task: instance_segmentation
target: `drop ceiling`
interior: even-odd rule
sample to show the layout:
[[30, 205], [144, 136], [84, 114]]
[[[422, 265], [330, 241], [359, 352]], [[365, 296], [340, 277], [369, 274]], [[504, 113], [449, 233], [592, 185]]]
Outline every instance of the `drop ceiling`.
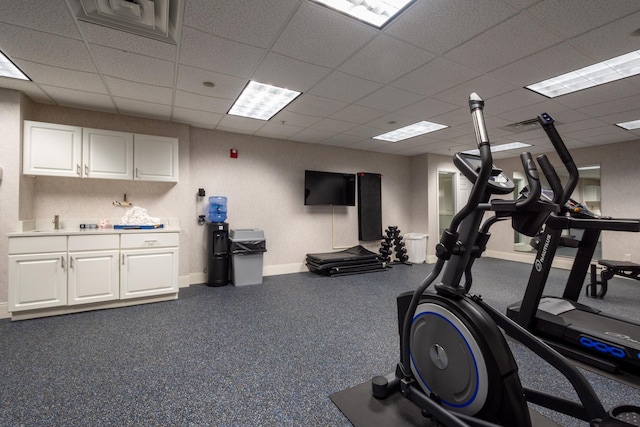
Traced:
[[[478, 92], [486, 101], [485, 111], [490, 139], [497, 145], [517, 141], [533, 144], [526, 150], [536, 153], [552, 150], [541, 129], [508, 125], [532, 119], [543, 111], [551, 114], [570, 149], [640, 139], [640, 130], [625, 131], [614, 124], [640, 119], [640, 76], [633, 77], [551, 99], [523, 88], [527, 85], [619, 55], [640, 49], [640, 38], [631, 34], [640, 28], [640, 3], [636, 0], [482, 0], [417, 0], [381, 31], [307, 0], [185, 0], [181, 8], [176, 43], [169, 43], [77, 19], [71, 0], [32, 0], [28, 2], [0, 1], [0, 49], [32, 79], [32, 83], [0, 77], [0, 87], [21, 91], [35, 102], [171, 121], [230, 132], [408, 156], [430, 153], [443, 154], [474, 148], [475, 138], [466, 100], [470, 92]], [[298, 98], [268, 122], [225, 114], [250, 79], [303, 92]], [[376, 135], [423, 120], [444, 124], [449, 128], [395, 143], [371, 139]], [[494, 157], [512, 157], [519, 152], [503, 152]]]

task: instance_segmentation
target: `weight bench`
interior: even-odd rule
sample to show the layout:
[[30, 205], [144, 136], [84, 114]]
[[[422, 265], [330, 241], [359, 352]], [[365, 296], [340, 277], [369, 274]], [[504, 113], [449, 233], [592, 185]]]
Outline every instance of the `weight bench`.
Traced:
[[[606, 294], [608, 287], [608, 281], [616, 275], [622, 276], [638, 280], [640, 280], [640, 264], [626, 261], [600, 260], [597, 262], [603, 267], [600, 276], [600, 281], [597, 280], [597, 268], [596, 264], [591, 264], [591, 283], [587, 285], [586, 292], [587, 296], [602, 299]], [[598, 292], [598, 286], [602, 286]]]

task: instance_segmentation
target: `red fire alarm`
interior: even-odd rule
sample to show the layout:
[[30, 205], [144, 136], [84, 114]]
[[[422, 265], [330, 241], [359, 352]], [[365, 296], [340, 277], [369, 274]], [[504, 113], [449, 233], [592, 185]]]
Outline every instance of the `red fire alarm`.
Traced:
[[233, 149], [230, 149], [230, 158], [238, 158], [238, 151], [239, 150], [231, 148]]

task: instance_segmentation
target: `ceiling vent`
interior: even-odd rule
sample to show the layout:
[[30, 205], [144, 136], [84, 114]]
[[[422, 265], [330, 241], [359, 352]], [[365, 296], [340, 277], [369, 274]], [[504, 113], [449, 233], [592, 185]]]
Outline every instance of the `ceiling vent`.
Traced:
[[183, 0], [68, 0], [73, 12], [78, 19], [96, 24], [174, 44], [177, 43], [183, 10]]
[[[539, 123], [537, 118], [526, 120], [519, 122], [513, 123], [506, 126], [500, 128], [500, 129], [514, 133], [519, 133], [536, 129], [540, 129], [541, 127]], [[560, 123], [556, 121], [555, 124], [557, 125]]]

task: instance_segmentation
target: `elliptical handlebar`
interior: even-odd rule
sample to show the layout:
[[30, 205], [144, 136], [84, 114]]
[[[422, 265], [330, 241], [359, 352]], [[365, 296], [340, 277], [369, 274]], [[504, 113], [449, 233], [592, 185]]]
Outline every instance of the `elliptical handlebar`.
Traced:
[[551, 164], [546, 155], [540, 155], [537, 159], [540, 166], [553, 192], [553, 196], [552, 203], [555, 204], [560, 205], [563, 197], [563, 190], [561, 182], [557, 174], [555, 168]]
[[525, 209], [534, 204], [539, 200], [541, 193], [541, 186], [538, 172], [530, 152], [523, 152], [520, 156], [530, 191], [526, 198], [519, 200], [515, 203], [515, 210]]
[[547, 113], [543, 113], [538, 116], [538, 120], [552, 143], [561, 160], [569, 172], [569, 178], [563, 190], [563, 194], [562, 199], [557, 203], [562, 206], [567, 202], [577, 185], [579, 178], [579, 172], [575, 163], [565, 144], [556, 129], [553, 118]]

